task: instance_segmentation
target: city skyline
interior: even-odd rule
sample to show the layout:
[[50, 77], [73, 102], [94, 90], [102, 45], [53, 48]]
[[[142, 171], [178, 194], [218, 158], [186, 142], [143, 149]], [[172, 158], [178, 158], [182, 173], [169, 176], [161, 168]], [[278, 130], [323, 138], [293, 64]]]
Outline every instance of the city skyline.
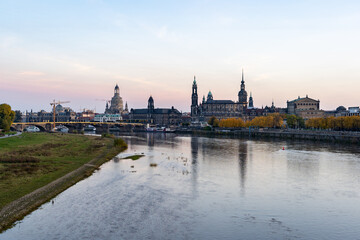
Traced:
[[123, 100], [129, 104], [129, 108], [142, 108], [151, 94], [154, 98], [156, 108], [174, 106], [184, 112], [189, 112], [192, 78], [196, 75], [200, 98], [211, 90], [215, 99], [236, 100], [241, 80], [241, 69], [244, 68], [247, 92], [252, 92], [255, 107], [270, 105], [273, 98], [277, 107], [286, 107], [286, 101], [305, 95], [321, 101], [321, 109], [330, 110], [342, 105], [348, 107], [360, 105], [357, 90], [360, 86], [359, 77], [360, 50], [358, 46], [360, 17], [358, 13], [360, 5], [357, 1], [308, 1], [298, 2], [276, 1], [269, 3], [265, 1], [248, 2], [242, 1], [186, 1], [171, 3], [164, 1], [140, 2], [93, 1], [45, 3], [38, 1], [1, 1], [0, 9], [0, 101], [10, 104], [15, 110], [50, 110], [50, 102], [54, 99], [72, 102], [68, 105], [77, 111], [81, 108], [96, 108], [97, 112], [104, 112], [106, 102], [95, 99], [110, 99], [114, 86], [118, 82]]

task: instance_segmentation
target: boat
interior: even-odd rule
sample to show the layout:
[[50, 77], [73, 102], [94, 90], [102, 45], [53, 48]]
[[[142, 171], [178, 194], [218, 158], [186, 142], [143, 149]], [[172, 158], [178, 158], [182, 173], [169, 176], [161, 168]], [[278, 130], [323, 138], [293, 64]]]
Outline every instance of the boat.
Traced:
[[165, 133], [170, 133], [175, 132], [175, 130], [171, 130], [170, 128], [163, 127], [159, 127], [153, 128], [148, 125], [147, 125], [146, 129], [145, 127], [146, 132], [150, 132]]
[[84, 131], [96, 131], [96, 127], [92, 125], [88, 125], [84, 127]]
[[62, 125], [58, 125], [60, 126], [55, 127], [54, 131], [58, 132], [67, 133], [69, 132], [69, 130], [66, 126]]
[[34, 126], [30, 126], [26, 127], [24, 131], [29, 132], [40, 132], [40, 129], [38, 127]]

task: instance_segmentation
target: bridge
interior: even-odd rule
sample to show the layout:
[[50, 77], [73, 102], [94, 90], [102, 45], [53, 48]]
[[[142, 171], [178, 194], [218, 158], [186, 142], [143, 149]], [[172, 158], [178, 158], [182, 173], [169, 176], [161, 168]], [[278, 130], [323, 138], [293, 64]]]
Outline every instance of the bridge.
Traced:
[[[98, 132], [122, 131], [131, 131], [135, 129], [143, 129], [145, 124], [141, 123], [116, 122], [55, 122], [55, 126], [63, 125], [69, 129], [69, 132], [80, 131], [84, 130], [84, 127], [91, 125], [95, 126]], [[34, 126], [38, 127], [42, 131], [52, 131], [54, 123], [52, 122], [20, 122], [18, 123], [13, 123], [11, 127], [12, 130], [23, 131], [26, 127], [30, 126]]]

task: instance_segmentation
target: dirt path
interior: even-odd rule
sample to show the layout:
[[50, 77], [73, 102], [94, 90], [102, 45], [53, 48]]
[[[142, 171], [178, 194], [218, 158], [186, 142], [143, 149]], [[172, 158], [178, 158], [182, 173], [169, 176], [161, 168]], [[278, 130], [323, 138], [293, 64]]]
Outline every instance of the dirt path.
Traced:
[[21, 135], [23, 133], [21, 132], [17, 132], [16, 134], [12, 135], [7, 135], [0, 137], [0, 139], [12, 137]]

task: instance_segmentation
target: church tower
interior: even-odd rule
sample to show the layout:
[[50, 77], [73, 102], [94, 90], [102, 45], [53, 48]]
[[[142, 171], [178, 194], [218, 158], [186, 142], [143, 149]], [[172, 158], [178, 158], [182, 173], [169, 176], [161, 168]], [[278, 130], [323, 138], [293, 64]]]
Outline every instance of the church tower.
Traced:
[[238, 101], [241, 105], [242, 103], [243, 108], [246, 108], [247, 106], [247, 93], [245, 89], [244, 73], [242, 69], [242, 75], [241, 88], [238, 94]]
[[249, 108], [254, 108], [253, 101], [252, 93], [250, 91], [249, 104]]
[[149, 113], [153, 113], [154, 111], [154, 101], [151, 95], [148, 100], [148, 111]]
[[196, 81], [196, 77], [194, 75], [194, 79], [192, 87], [192, 98], [191, 111], [191, 115], [192, 117], [197, 115], [198, 101], [197, 85]]

